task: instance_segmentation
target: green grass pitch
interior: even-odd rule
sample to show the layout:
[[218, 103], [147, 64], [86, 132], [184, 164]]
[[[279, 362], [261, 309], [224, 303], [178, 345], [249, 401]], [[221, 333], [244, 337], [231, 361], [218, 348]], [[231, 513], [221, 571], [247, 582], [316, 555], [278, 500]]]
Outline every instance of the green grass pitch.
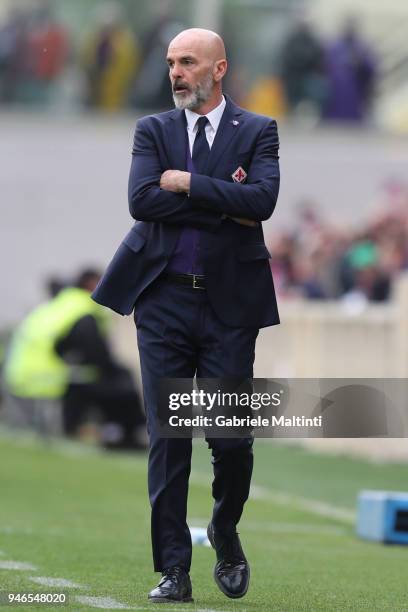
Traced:
[[[213, 580], [214, 552], [207, 547], [194, 547], [192, 573], [194, 604], [160, 605], [159, 610], [235, 611], [240, 612], [293, 611], [408, 610], [407, 568], [408, 548], [386, 546], [357, 540], [352, 517], [358, 489], [365, 488], [407, 489], [407, 465], [378, 465], [359, 460], [310, 453], [300, 448], [256, 440], [255, 445], [254, 495], [248, 503], [239, 531], [251, 568], [251, 585], [247, 596], [240, 600], [228, 600], [217, 588]], [[128, 609], [152, 610], [155, 606], [147, 602], [147, 593], [157, 583], [159, 575], [153, 573], [151, 560], [145, 455], [121, 455], [107, 454], [75, 444], [59, 442], [49, 445], [28, 437], [16, 438], [2, 431], [0, 435], [0, 561], [11, 560], [33, 564], [36, 570], [20, 571], [0, 569], [0, 591], [49, 592], [68, 592], [70, 599], [69, 608], [75, 610], [103, 609], [80, 603], [75, 597], [104, 597], [119, 602]], [[202, 440], [195, 444], [189, 503], [189, 525], [205, 526], [211, 513], [211, 471], [209, 451]], [[31, 576], [62, 578], [81, 584], [82, 589], [41, 587], [29, 580]], [[18, 608], [22, 610], [34, 607], [26, 605]]]

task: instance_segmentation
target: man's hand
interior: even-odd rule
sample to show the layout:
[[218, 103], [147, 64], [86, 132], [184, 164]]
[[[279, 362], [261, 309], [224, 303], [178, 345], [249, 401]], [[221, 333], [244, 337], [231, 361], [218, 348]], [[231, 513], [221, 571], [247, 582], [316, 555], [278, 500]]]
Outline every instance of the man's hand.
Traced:
[[189, 193], [190, 187], [191, 173], [177, 170], [167, 170], [161, 175], [160, 184], [160, 188], [166, 190], [178, 193], [182, 192]]

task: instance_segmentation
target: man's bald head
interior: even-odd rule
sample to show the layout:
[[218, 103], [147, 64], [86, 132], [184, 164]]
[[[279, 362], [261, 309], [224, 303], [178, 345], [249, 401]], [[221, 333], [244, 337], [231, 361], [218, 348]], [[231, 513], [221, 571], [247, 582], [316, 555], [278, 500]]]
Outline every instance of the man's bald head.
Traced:
[[217, 106], [222, 98], [221, 82], [227, 68], [225, 47], [222, 38], [214, 31], [198, 28], [191, 28], [181, 32], [171, 41], [168, 49], [167, 58], [175, 103], [178, 108], [188, 108], [201, 114], [205, 114]]
[[214, 61], [226, 59], [226, 54], [224, 42], [220, 35], [213, 31], [200, 28], [190, 28], [181, 32], [170, 42], [169, 49], [175, 46], [184, 46], [196, 49], [206, 54], [206, 56]]

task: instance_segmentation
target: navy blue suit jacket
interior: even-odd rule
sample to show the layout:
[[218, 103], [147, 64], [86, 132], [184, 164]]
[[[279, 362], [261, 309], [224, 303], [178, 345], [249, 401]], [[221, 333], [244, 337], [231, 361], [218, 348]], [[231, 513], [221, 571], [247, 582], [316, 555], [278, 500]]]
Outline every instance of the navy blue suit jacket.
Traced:
[[[275, 120], [240, 109], [226, 96], [226, 106], [213, 143], [204, 174], [192, 174], [190, 195], [162, 190], [159, 185], [161, 174], [168, 169], [186, 170], [186, 127], [184, 111], [174, 110], [142, 118], [137, 122], [129, 181], [129, 212], [136, 222], [122, 242], [92, 296], [94, 300], [122, 314], [130, 314], [143, 290], [165, 269], [176, 244], [182, 227], [189, 226], [204, 230], [200, 245], [207, 286], [208, 298], [217, 315], [226, 325], [234, 327], [262, 327], [279, 323], [279, 318], [269, 261], [270, 255], [265, 245], [261, 222], [269, 218], [275, 208], [279, 189], [278, 134]], [[259, 222], [256, 228], [243, 226], [223, 215], [247, 218]], [[248, 174], [244, 183], [233, 182], [232, 175], [239, 166]]]

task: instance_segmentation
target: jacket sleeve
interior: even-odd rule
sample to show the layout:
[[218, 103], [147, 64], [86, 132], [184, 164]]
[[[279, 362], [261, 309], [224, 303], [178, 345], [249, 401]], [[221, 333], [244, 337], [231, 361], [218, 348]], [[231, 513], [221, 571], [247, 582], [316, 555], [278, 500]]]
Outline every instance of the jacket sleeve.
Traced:
[[164, 170], [161, 164], [154, 141], [144, 121], [139, 120], [135, 134], [128, 188], [129, 209], [131, 215], [135, 220], [160, 222], [195, 227], [199, 229], [215, 230], [221, 225], [221, 212], [201, 209], [191, 205], [191, 201], [187, 194], [174, 193], [160, 188], [160, 177]]
[[192, 205], [197, 207], [232, 216], [241, 217], [261, 222], [269, 218], [274, 211], [279, 191], [280, 178], [278, 157], [279, 143], [276, 121], [271, 120], [265, 127], [259, 135], [249, 169], [246, 183], [242, 184], [198, 174], [192, 174], [191, 179], [190, 196]]

